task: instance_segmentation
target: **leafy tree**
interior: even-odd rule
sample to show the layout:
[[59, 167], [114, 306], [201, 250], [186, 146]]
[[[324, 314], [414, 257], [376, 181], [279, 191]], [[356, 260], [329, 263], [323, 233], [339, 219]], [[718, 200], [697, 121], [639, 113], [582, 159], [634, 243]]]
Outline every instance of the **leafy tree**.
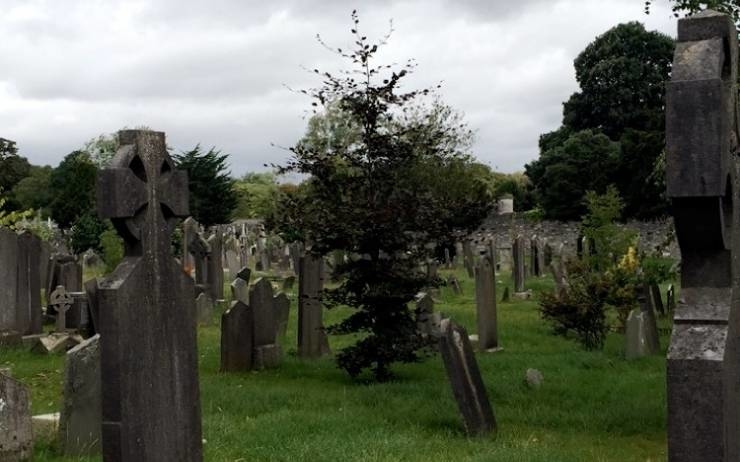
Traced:
[[[664, 141], [664, 84], [670, 73], [674, 44], [671, 38], [660, 33], [646, 31], [641, 23], [631, 22], [616, 26], [595, 39], [575, 60], [576, 77], [581, 89], [564, 102], [563, 123], [559, 130], [540, 136], [540, 158], [526, 166], [525, 171], [547, 217], [561, 219], [572, 219], [583, 214], [581, 196], [568, 195], [568, 203], [549, 210], [554, 204], [550, 199], [572, 186], [567, 183], [580, 176], [579, 195], [590, 189], [603, 191], [603, 174], [608, 176], [606, 184], [614, 183], [625, 201], [625, 216], [649, 219], [667, 212], [667, 202], [652, 175], [655, 164], [663, 149]], [[565, 143], [583, 129], [604, 134], [618, 144], [619, 154], [611, 169], [594, 179], [589, 176], [590, 168], [582, 161], [560, 158], [561, 165], [554, 165], [553, 158], [546, 155]], [[587, 155], [580, 149], [573, 154]]]
[[36, 166], [32, 165], [28, 176], [19, 181], [13, 188], [11, 192], [14, 199], [21, 209], [32, 209], [42, 211], [46, 214], [53, 197], [50, 188], [50, 182], [53, 169], [49, 166]]
[[[734, 0], [669, 0], [672, 5], [672, 9], [674, 16], [678, 17], [680, 13], [691, 14], [707, 9], [712, 9], [730, 15], [736, 22], [740, 21], [740, 0]], [[653, 2], [652, 0], [649, 0], [645, 2], [645, 13], [650, 14], [650, 8]]]
[[102, 134], [87, 141], [82, 149], [83, 151], [88, 153], [93, 163], [100, 169], [107, 167], [115, 155], [115, 154], [119, 146], [118, 132], [114, 133], [108, 134]]
[[205, 226], [210, 226], [229, 222], [238, 202], [237, 194], [234, 189], [234, 182], [231, 178], [226, 163], [228, 156], [213, 148], [205, 153], [198, 144], [194, 149], [173, 156], [178, 168], [186, 170], [189, 176], [190, 208], [191, 215], [200, 223]]
[[426, 341], [418, 334], [413, 311], [407, 305], [420, 290], [435, 283], [419, 267], [419, 263], [433, 256], [435, 243], [443, 241], [456, 225], [471, 230], [481, 222], [491, 204], [489, 195], [487, 205], [473, 206], [479, 216], [461, 219], [448, 209], [452, 191], [446, 196], [439, 194], [438, 181], [449, 181], [449, 187], [466, 188], [445, 178], [444, 171], [464, 170], [467, 157], [460, 142], [468, 131], [465, 127], [429, 123], [437, 116], [414, 112], [413, 103], [417, 97], [428, 94], [429, 90], [401, 92], [398, 85], [414, 68], [413, 61], [400, 68], [374, 64], [375, 54], [388, 37], [375, 44], [358, 32], [359, 18], [352, 12], [354, 50], [333, 50], [351, 63], [349, 69], [336, 74], [315, 70], [325, 83], [321, 87], [303, 91], [314, 99], [314, 106], [327, 107], [337, 105], [347, 120], [339, 126], [359, 128], [354, 142], [299, 142], [291, 149], [293, 157], [278, 173], [295, 172], [311, 176], [296, 193], [291, 193], [283, 224], [301, 234], [311, 252], [322, 256], [339, 249], [352, 257], [334, 269], [338, 285], [325, 291], [325, 303], [330, 307], [346, 304], [355, 312], [329, 330], [335, 334], [362, 334], [358, 342], [337, 353], [337, 364], [354, 377], [369, 369], [379, 381], [389, 379], [391, 363], [416, 361]]
[[69, 237], [70, 247], [76, 255], [84, 252], [90, 248], [98, 252], [102, 250], [100, 241], [101, 235], [110, 227], [104, 222], [99, 219], [95, 210], [87, 210], [81, 215], [77, 217], [73, 223]]
[[89, 155], [82, 151], [74, 151], [66, 156], [59, 165], [51, 174], [49, 181], [49, 186], [52, 198], [50, 205], [52, 219], [62, 228], [70, 228], [77, 219], [89, 212], [94, 212], [95, 208], [96, 180], [97, 170]]
[[10, 192], [16, 184], [29, 175], [31, 170], [31, 166], [27, 159], [14, 153], [0, 156], [0, 189], [7, 192], [6, 201], [6, 207], [10, 210], [19, 210], [20, 206], [13, 196]]
[[15, 141], [10, 140], [0, 137], [0, 160], [10, 156], [13, 156], [17, 155], [17, 149]]
[[265, 172], [263, 173], [246, 173], [241, 179], [234, 181], [234, 188], [238, 196], [238, 204], [233, 214], [234, 218], [264, 218], [272, 214], [277, 202], [279, 191], [276, 175], [271, 172]]

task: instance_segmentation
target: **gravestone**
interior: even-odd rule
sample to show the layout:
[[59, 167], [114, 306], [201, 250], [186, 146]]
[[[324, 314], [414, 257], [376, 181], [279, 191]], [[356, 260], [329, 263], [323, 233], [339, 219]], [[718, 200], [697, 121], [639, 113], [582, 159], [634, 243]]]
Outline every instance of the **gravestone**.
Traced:
[[525, 291], [525, 280], [526, 276], [525, 267], [525, 239], [520, 235], [513, 241], [512, 248], [512, 260], [513, 258], [512, 274], [514, 282], [514, 293], [521, 293]]
[[84, 290], [87, 296], [88, 307], [90, 316], [90, 321], [91, 325], [89, 330], [92, 335], [98, 333], [99, 314], [98, 295], [99, 280], [97, 278], [93, 278], [84, 283]]
[[440, 324], [439, 348], [457, 405], [462, 416], [466, 433], [471, 436], [483, 436], [496, 430], [496, 422], [480, 372], [467, 333], [463, 327], [459, 326], [449, 319], [443, 319]]
[[98, 172], [97, 204], [100, 217], [110, 219], [123, 239], [125, 256], [114, 272], [101, 281], [98, 291], [102, 394], [102, 454], [105, 461], [202, 461], [202, 445], [194, 285], [192, 279], [184, 273], [172, 254], [170, 241], [178, 219], [188, 216], [188, 178], [185, 172], [177, 170], [167, 151], [164, 133], [144, 130], [124, 130], [119, 132], [120, 147], [109, 167]]
[[33, 450], [32, 425], [29, 397], [29, 393], [24, 385], [10, 376], [0, 372], [0, 461], [6, 461], [10, 462], [32, 460]]
[[182, 251], [181, 260], [182, 266], [186, 273], [192, 275], [195, 268], [195, 262], [190, 249], [190, 244], [198, 233], [198, 224], [193, 217], [187, 217], [181, 224], [183, 236], [182, 237]]
[[0, 227], [0, 295], [0, 333], [6, 332], [15, 336], [22, 335], [24, 333], [18, 330], [19, 326], [17, 304], [17, 294], [16, 294], [18, 282], [17, 266], [18, 256], [18, 241], [16, 233], [8, 228]]
[[198, 295], [195, 299], [195, 304], [198, 322], [198, 324], [203, 325], [209, 325], [212, 321], [214, 310], [214, 302], [210, 295], [206, 291]]
[[283, 290], [292, 290], [296, 280], [295, 276], [287, 276], [283, 281]]
[[240, 262], [238, 242], [232, 235], [226, 240], [224, 253], [225, 259], [225, 265], [229, 272], [229, 276], [232, 280], [237, 277], [237, 275], [242, 266]]
[[17, 331], [24, 335], [38, 334], [42, 332], [41, 287], [41, 280], [39, 272], [41, 248], [41, 240], [29, 231], [25, 231], [17, 237], [18, 248], [17, 259], [17, 277], [16, 302], [18, 318]]
[[54, 291], [52, 291], [49, 297], [49, 304], [56, 316], [55, 327], [56, 332], [65, 332], [67, 329], [66, 317], [67, 311], [71, 308], [74, 301], [72, 297], [66, 290], [64, 286], [57, 286]]
[[221, 372], [231, 372], [248, 371], [252, 369], [253, 347], [253, 333], [252, 328], [254, 324], [253, 311], [247, 304], [240, 300], [236, 300], [222, 316], [221, 321]]
[[486, 257], [480, 259], [475, 269], [475, 281], [476, 307], [478, 338], [478, 346], [480, 351], [486, 351], [498, 349], [496, 293], [495, 288], [495, 272], [490, 257]]
[[299, 267], [298, 325], [298, 355], [303, 358], [316, 358], [329, 353], [328, 340], [324, 331], [322, 320], [322, 312], [321, 293], [323, 289], [323, 259], [308, 254], [300, 258]]
[[447, 279], [447, 283], [448, 287], [450, 287], [455, 295], [462, 295], [462, 289], [459, 281], [454, 274], [450, 274]]
[[285, 336], [286, 334], [290, 313], [290, 301], [286, 294], [281, 292], [275, 296], [273, 301], [277, 319], [277, 335], [281, 337]]
[[237, 278], [238, 277], [249, 283], [251, 276], [251, 271], [248, 267], [244, 266], [237, 274]]
[[82, 290], [82, 265], [74, 255], [69, 255], [57, 254], [52, 257], [49, 269], [50, 273], [46, 290], [47, 297], [57, 286], [64, 286], [67, 291], [76, 292]]
[[232, 301], [241, 301], [246, 304], [250, 303], [249, 302], [249, 286], [248, 282], [238, 276], [231, 284], [230, 286], [232, 294]]
[[541, 267], [542, 252], [540, 246], [539, 239], [537, 236], [533, 236], [530, 241], [530, 264], [531, 272], [532, 276], [538, 277], [542, 275], [542, 265]]
[[649, 284], [649, 288], [653, 305], [656, 311], [661, 315], [665, 315], [665, 310], [663, 302], [661, 297], [661, 293], [659, 285], [657, 283]]
[[279, 321], [275, 307], [272, 286], [266, 278], [259, 278], [249, 290], [249, 304], [253, 312], [253, 341], [254, 345], [253, 356], [253, 369], [273, 368], [279, 365], [281, 356], [281, 348], [276, 339]]
[[62, 407], [59, 420], [59, 441], [63, 453], [68, 456], [80, 456], [96, 454], [100, 452], [101, 426], [101, 396], [99, 335], [95, 335], [71, 349], [66, 353]]
[[470, 278], [474, 278], [474, 264], [473, 243], [469, 240], [465, 240], [463, 243], [463, 260], [464, 266]]
[[210, 250], [207, 261], [208, 262], [207, 275], [207, 282], [212, 296], [215, 301], [224, 299], [224, 274], [222, 258], [223, 246], [223, 240], [221, 226], [216, 226], [213, 233], [207, 240]]
[[435, 329], [433, 324], [434, 302], [431, 296], [427, 293], [422, 293], [417, 295], [416, 308], [415, 312], [417, 328], [420, 333], [424, 336], [430, 336], [435, 334]]
[[188, 251], [192, 259], [195, 276], [195, 283], [205, 288], [208, 284], [208, 259], [210, 252], [210, 248], [207, 242], [199, 233], [196, 232], [191, 234], [191, 238], [188, 245]]
[[675, 289], [673, 285], [674, 284], [670, 284], [667, 289], [666, 294], [666, 309], [668, 313], [673, 313], [675, 309], [676, 305], [675, 296]]
[[666, 172], [667, 194], [671, 201], [677, 239], [681, 250], [681, 298], [674, 312], [674, 323], [667, 357], [668, 457], [669, 462], [704, 461], [728, 462], [740, 460], [740, 309], [732, 293], [740, 289], [738, 268], [733, 260], [732, 248], [740, 248], [738, 201], [737, 112], [737, 32], [731, 17], [709, 10], [678, 21], [678, 34], [670, 82], [666, 86]]
[[544, 272], [544, 268], [549, 268], [552, 262], [554, 257], [553, 253], [554, 253], [552, 246], [546, 239], [543, 246], [543, 262], [542, 260], [543, 265], [542, 267]]

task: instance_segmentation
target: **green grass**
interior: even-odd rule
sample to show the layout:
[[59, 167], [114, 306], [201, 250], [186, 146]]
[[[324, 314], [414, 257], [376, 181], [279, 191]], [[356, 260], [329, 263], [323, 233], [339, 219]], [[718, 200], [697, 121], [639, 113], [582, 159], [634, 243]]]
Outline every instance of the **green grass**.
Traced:
[[[219, 324], [199, 329], [200, 375], [205, 459], [211, 461], [572, 461], [654, 461], [666, 459], [665, 412], [665, 349], [668, 337], [662, 337], [663, 355], [627, 362], [623, 357], [623, 336], [611, 333], [602, 352], [585, 352], [574, 341], [553, 336], [539, 318], [536, 301], [514, 301], [498, 305], [499, 337], [503, 352], [476, 355], [500, 429], [495, 437], [467, 439], [439, 355], [420, 363], [394, 367], [398, 379], [385, 384], [357, 384], [336, 368], [331, 358], [304, 362], [295, 357], [296, 315], [294, 303], [284, 348], [287, 354], [279, 369], [238, 374], [219, 374]], [[33, 413], [52, 413], [59, 408], [63, 357], [40, 357], [21, 350], [0, 351], [0, 367], [10, 365], [14, 374], [31, 387]], [[459, 297], [442, 288], [436, 308], [465, 325], [470, 334], [475, 332], [474, 286], [462, 271], [457, 273], [465, 293]], [[64, 460], [56, 454], [53, 442], [41, 441], [36, 444], [35, 461]], [[545, 384], [536, 391], [523, 385], [525, 371], [531, 367], [543, 371]], [[527, 285], [536, 293], [552, 286], [549, 278], [531, 279]], [[509, 275], [499, 275], [498, 296], [510, 281]], [[332, 311], [326, 314], [327, 322], [338, 320], [347, 313]], [[339, 348], [346, 339], [332, 339], [332, 347]]]

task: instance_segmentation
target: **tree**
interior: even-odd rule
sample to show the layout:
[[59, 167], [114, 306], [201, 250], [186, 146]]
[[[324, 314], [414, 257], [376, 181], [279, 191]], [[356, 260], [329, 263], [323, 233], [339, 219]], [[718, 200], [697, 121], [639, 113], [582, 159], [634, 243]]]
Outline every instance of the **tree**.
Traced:
[[226, 163], [228, 156], [213, 148], [206, 152], [202, 151], [199, 144], [194, 149], [173, 156], [178, 168], [186, 170], [189, 176], [190, 208], [190, 213], [201, 225], [208, 226], [226, 223], [230, 221], [238, 202], [237, 194], [234, 189], [234, 182], [231, 178]]
[[52, 201], [53, 197], [50, 188], [50, 182], [53, 169], [49, 166], [36, 166], [32, 165], [28, 176], [19, 181], [12, 189], [11, 194], [15, 201], [21, 209], [32, 209], [41, 211], [45, 214], [48, 214], [49, 205]]
[[50, 175], [49, 186], [52, 198], [50, 205], [51, 217], [60, 227], [67, 229], [80, 217], [86, 213], [95, 211], [96, 178], [97, 170], [89, 155], [82, 151], [74, 151], [66, 156], [59, 165]]
[[355, 46], [354, 50], [330, 49], [351, 63], [349, 69], [336, 74], [314, 70], [323, 80], [323, 87], [302, 91], [314, 99], [313, 105], [324, 108], [337, 106], [346, 119], [338, 125], [359, 130], [353, 142], [299, 142], [291, 149], [293, 156], [278, 172], [295, 172], [311, 176], [297, 193], [291, 194], [283, 224], [298, 232], [306, 241], [308, 251], [320, 256], [343, 250], [351, 257], [333, 269], [338, 286], [326, 290], [324, 302], [330, 308], [343, 304], [354, 310], [350, 316], [328, 329], [333, 334], [362, 334], [358, 341], [337, 354], [338, 365], [354, 377], [369, 369], [377, 380], [389, 379], [391, 363], [416, 361], [426, 342], [417, 330], [414, 314], [407, 305], [419, 291], [435, 283], [418, 266], [434, 255], [434, 244], [441, 243], [457, 225], [470, 230], [479, 224], [490, 208], [490, 195], [487, 204], [475, 204], [476, 219], [460, 219], [449, 207], [452, 189], [447, 197], [439, 194], [438, 182], [449, 181], [449, 187], [465, 187], [445, 178], [444, 172], [464, 169], [468, 158], [460, 142], [468, 131], [465, 125], [429, 124], [437, 116], [414, 112], [416, 98], [429, 94], [429, 90], [399, 92], [400, 81], [414, 69], [413, 61], [400, 68], [375, 64], [373, 57], [389, 36], [374, 44], [358, 32], [359, 19], [354, 11], [352, 17]]
[[234, 182], [234, 188], [238, 196], [238, 204], [233, 214], [234, 218], [264, 218], [272, 214], [277, 202], [279, 190], [276, 176], [273, 172], [255, 173], [250, 173], [245, 174], [242, 178]]
[[9, 156], [13, 156], [17, 155], [17, 149], [15, 141], [10, 140], [0, 137], [0, 160], [1, 160]]
[[[687, 15], [702, 11], [706, 9], [710, 9], [727, 14], [732, 17], [735, 22], [740, 21], [740, 0], [669, 0], [672, 5], [672, 9], [674, 16], [678, 17], [681, 12]], [[645, 1], [645, 13], [649, 14], [653, 0]]]
[[102, 134], [87, 141], [82, 149], [83, 151], [88, 153], [93, 163], [100, 169], [107, 167], [115, 155], [115, 154], [119, 146], [118, 132], [105, 135], [107, 134]]
[[[26, 158], [18, 155], [14, 149], [4, 155], [0, 154], [0, 189], [9, 193], [13, 188], [17, 184], [24, 178], [30, 174], [31, 166]], [[19, 210], [20, 206], [17, 202], [12, 194], [8, 194], [7, 198], [6, 208], [10, 210]]]
[[[547, 211], [542, 195], [553, 196], [549, 189], [563, 190], [567, 187], [553, 182], [552, 176], [547, 180], [542, 176], [548, 170], [536, 164], [544, 161], [570, 178], [581, 175], [581, 182], [589, 182], [588, 166], [577, 160], [555, 168], [552, 164], [552, 159], [544, 160], [544, 154], [567, 142], [575, 133], [585, 130], [603, 134], [619, 144], [620, 153], [617, 162], [609, 172], [609, 183], [615, 184], [625, 201], [625, 215], [629, 217], [648, 218], [666, 214], [667, 202], [651, 176], [664, 144], [664, 84], [670, 73], [674, 44], [671, 38], [660, 33], [646, 31], [641, 23], [632, 22], [616, 26], [595, 39], [574, 61], [579, 90], [564, 103], [563, 124], [558, 130], [540, 136], [540, 158], [526, 166], [525, 170], [547, 216], [560, 219], [568, 219], [579, 216], [582, 212], [581, 199], [571, 202], [571, 207], [559, 207], [557, 211]], [[603, 190], [588, 184], [580, 192], [591, 189]], [[584, 171], [573, 170], [578, 164], [583, 165]]]

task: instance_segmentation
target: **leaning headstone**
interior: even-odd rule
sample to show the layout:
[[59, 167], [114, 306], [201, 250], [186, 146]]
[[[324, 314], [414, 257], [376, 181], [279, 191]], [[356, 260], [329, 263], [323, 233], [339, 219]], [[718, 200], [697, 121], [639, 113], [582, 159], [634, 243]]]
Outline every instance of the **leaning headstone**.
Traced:
[[18, 281], [17, 267], [18, 253], [18, 241], [16, 233], [8, 228], [0, 227], [0, 295], [0, 333], [6, 332], [11, 333], [16, 336], [25, 334], [18, 330], [17, 294], [16, 296]]
[[67, 351], [64, 376], [63, 400], [59, 423], [59, 441], [63, 453], [68, 456], [79, 456], [97, 454], [100, 450], [101, 428], [101, 393], [99, 335], [96, 335]]
[[253, 337], [254, 349], [253, 356], [254, 360], [253, 367], [257, 369], [270, 368], [278, 366], [281, 358], [281, 348], [276, 339], [278, 328], [278, 321], [274, 303], [272, 286], [268, 280], [260, 277], [250, 289], [249, 304], [253, 311], [253, 326], [254, 332]]
[[208, 258], [207, 279], [211, 294], [214, 300], [222, 300], [224, 297], [224, 271], [222, 262], [223, 240], [222, 232], [220, 226], [216, 226], [213, 233], [207, 240], [210, 250]]
[[462, 416], [466, 433], [471, 436], [483, 436], [496, 430], [496, 422], [480, 372], [467, 333], [463, 327], [459, 326], [449, 319], [443, 319], [440, 324], [440, 331], [439, 348], [457, 405]]
[[475, 269], [477, 329], [478, 331], [478, 346], [480, 351], [486, 351], [498, 349], [497, 314], [495, 284], [495, 273], [490, 258], [481, 258]]
[[38, 334], [42, 332], [41, 285], [41, 280], [39, 272], [41, 248], [41, 240], [29, 231], [25, 231], [17, 237], [18, 248], [17, 261], [17, 287], [16, 291], [17, 297], [16, 303], [18, 317], [16, 330], [25, 335]]
[[513, 260], [512, 273], [514, 281], [514, 293], [520, 293], [525, 291], [525, 280], [526, 276], [525, 265], [525, 239], [520, 235], [513, 241], [512, 248], [512, 256]]
[[732, 250], [740, 248], [737, 177], [737, 100], [738, 34], [731, 17], [709, 10], [705, 11], [678, 21], [678, 35], [670, 81], [666, 88], [666, 172], [667, 194], [671, 201], [676, 233], [681, 253], [681, 299], [676, 308], [667, 361], [667, 402], [668, 458], [669, 462], [700, 461], [740, 461], [740, 307], [733, 299], [733, 292], [738, 290], [737, 269]]
[[125, 257], [114, 272], [101, 281], [98, 291], [101, 359], [102, 407], [102, 454], [105, 461], [202, 461], [202, 445], [194, 287], [193, 280], [184, 273], [172, 254], [171, 237], [179, 219], [188, 216], [188, 178], [185, 172], [177, 170], [167, 151], [164, 133], [144, 130], [124, 130], [119, 132], [120, 147], [109, 167], [98, 172], [97, 206], [100, 217], [111, 219], [124, 240]]
[[254, 323], [252, 310], [247, 304], [240, 300], [236, 300], [222, 316], [221, 323], [221, 359], [220, 368], [221, 372], [231, 372], [248, 371], [252, 369], [253, 359], [253, 334], [252, 327]]
[[275, 296], [273, 301], [277, 319], [277, 335], [283, 338], [286, 334], [290, 313], [290, 301], [285, 293], [281, 292]]
[[0, 373], [0, 461], [6, 461], [10, 462], [32, 460], [33, 450], [32, 426], [29, 397], [29, 393], [22, 383], [3, 373]]
[[308, 254], [300, 258], [299, 269], [298, 325], [298, 355], [303, 358], [316, 358], [328, 353], [328, 343], [322, 321], [322, 312], [321, 293], [323, 289], [323, 259]]

